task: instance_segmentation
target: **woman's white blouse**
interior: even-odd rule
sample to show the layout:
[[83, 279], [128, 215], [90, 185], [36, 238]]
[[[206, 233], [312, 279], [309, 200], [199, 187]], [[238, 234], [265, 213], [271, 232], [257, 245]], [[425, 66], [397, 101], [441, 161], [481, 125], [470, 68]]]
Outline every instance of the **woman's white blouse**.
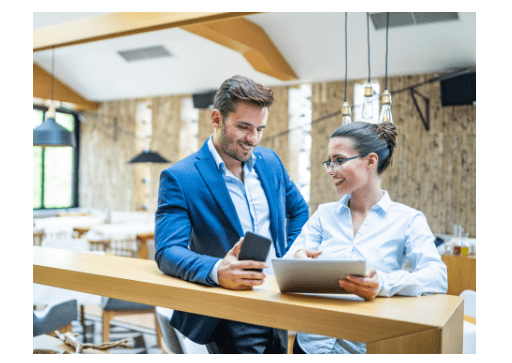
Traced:
[[[379, 289], [378, 296], [392, 296], [396, 294], [412, 296], [434, 293], [447, 293], [447, 270], [435, 246], [434, 237], [423, 214], [419, 211], [391, 200], [387, 192], [383, 190], [383, 196], [379, 202], [373, 206], [354, 238], [351, 214], [348, 204], [351, 195], [346, 195], [338, 202], [322, 204], [304, 226], [300, 234], [283, 258], [292, 258], [296, 251], [305, 248], [323, 251], [317, 259], [366, 260], [366, 267], [375, 267], [379, 280]], [[299, 341], [303, 350], [319, 353], [317, 348], [324, 349], [327, 342], [319, 336], [309, 336], [301, 333]], [[334, 352], [342, 352], [339, 345], [329, 343]], [[411, 262], [412, 272], [404, 270], [407, 259]], [[333, 343], [336, 339], [325, 337]]]

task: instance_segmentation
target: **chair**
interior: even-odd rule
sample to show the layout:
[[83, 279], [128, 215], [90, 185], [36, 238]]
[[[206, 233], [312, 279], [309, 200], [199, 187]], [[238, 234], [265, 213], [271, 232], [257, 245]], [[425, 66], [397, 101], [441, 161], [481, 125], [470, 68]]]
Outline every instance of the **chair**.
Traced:
[[103, 251], [108, 254], [125, 257], [138, 257], [138, 253], [137, 242], [135, 237], [127, 237], [123, 238], [88, 238], [89, 246], [90, 251]]
[[155, 329], [157, 337], [157, 344], [160, 348], [161, 335], [155, 308], [154, 306], [106, 297], [102, 297], [101, 307], [103, 310], [102, 318], [103, 328], [103, 343], [109, 343], [110, 321], [117, 315], [125, 315], [142, 314], [153, 313], [155, 320]]
[[[95, 305], [99, 306], [101, 303], [101, 296], [90, 294], [73, 290], [64, 289], [50, 286], [37, 284], [33, 284], [33, 306], [44, 305], [50, 305], [54, 302], [66, 299], [76, 299], [80, 309], [80, 320], [84, 333], [85, 331], [85, 312], [84, 305]], [[83, 238], [75, 238], [69, 237], [65, 239], [59, 238], [49, 238], [44, 240], [43, 246], [46, 247], [63, 249], [81, 252], [86, 252], [99, 254], [103, 254], [105, 253], [100, 251], [92, 252], [89, 251], [89, 244], [87, 240]]]
[[77, 319], [77, 303], [76, 299], [69, 299], [67, 300], [62, 300], [49, 305], [42, 310], [38, 311], [33, 311], [33, 336], [50, 333], [56, 330], [63, 332], [71, 332], [71, 322]]
[[126, 236], [123, 238], [112, 238], [108, 247], [108, 252], [109, 252], [117, 256], [130, 257], [138, 257], [138, 248], [136, 238], [133, 236]]
[[36, 246], [41, 246], [42, 244], [42, 242], [45, 237], [45, 233], [43, 229], [37, 230], [34, 229], [33, 234], [33, 245]]
[[459, 295], [464, 298], [464, 311], [463, 334], [463, 354], [476, 354], [476, 291], [470, 290], [465, 290]]
[[205, 345], [198, 344], [190, 340], [170, 325], [170, 321], [173, 311], [172, 309], [160, 307], [156, 307], [156, 313], [159, 323], [159, 327], [161, 331], [161, 347], [165, 354], [208, 354], [208, 351]]

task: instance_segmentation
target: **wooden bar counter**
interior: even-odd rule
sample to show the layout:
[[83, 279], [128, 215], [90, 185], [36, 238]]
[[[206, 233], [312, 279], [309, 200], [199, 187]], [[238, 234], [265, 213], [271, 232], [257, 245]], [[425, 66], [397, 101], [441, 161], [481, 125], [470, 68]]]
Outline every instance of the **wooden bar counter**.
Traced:
[[284, 329], [325, 335], [367, 343], [367, 353], [462, 353], [463, 299], [457, 296], [437, 295], [410, 297], [377, 298], [368, 302], [353, 295], [329, 295], [285, 294], [279, 292], [274, 276], [268, 276], [264, 284], [251, 291], [233, 291], [218, 287], [209, 287], [188, 282], [163, 274], [154, 261], [114, 256], [108, 256], [33, 246], [33, 282], [42, 284], [178, 310]]

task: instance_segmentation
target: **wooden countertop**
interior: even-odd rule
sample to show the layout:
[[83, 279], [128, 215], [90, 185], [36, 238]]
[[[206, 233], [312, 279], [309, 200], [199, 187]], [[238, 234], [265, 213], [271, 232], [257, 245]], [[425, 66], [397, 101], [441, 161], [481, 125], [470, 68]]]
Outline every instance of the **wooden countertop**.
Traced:
[[53, 286], [189, 312], [291, 330], [331, 336], [368, 343], [368, 352], [440, 352], [462, 353], [463, 302], [459, 296], [437, 295], [410, 297], [377, 298], [368, 302], [353, 295], [330, 295], [284, 294], [279, 291], [274, 276], [268, 276], [265, 283], [251, 291], [233, 291], [218, 287], [209, 287], [188, 282], [163, 274], [154, 261], [114, 256], [106, 256], [33, 246], [33, 282]]

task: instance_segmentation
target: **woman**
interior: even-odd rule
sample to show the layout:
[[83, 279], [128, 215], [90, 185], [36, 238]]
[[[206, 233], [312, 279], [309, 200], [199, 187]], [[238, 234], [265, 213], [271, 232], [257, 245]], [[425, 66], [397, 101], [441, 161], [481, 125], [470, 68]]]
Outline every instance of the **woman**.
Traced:
[[[349, 276], [338, 283], [348, 292], [369, 300], [379, 296], [387, 297], [397, 295], [417, 296], [433, 293], [447, 293], [447, 269], [435, 247], [434, 237], [422, 212], [391, 200], [387, 192], [380, 189], [380, 176], [390, 164], [396, 144], [396, 127], [390, 123], [374, 124], [362, 122], [354, 122], [339, 128], [331, 135], [328, 152], [328, 160], [323, 163], [328, 175], [332, 177], [337, 193], [342, 197], [340, 201], [320, 205], [308, 221], [284, 258], [307, 258], [357, 260], [364, 259], [368, 268], [365, 277]], [[298, 333], [293, 353], [366, 353], [366, 344], [311, 334]], [[412, 272], [402, 269], [408, 259], [412, 267]]]

